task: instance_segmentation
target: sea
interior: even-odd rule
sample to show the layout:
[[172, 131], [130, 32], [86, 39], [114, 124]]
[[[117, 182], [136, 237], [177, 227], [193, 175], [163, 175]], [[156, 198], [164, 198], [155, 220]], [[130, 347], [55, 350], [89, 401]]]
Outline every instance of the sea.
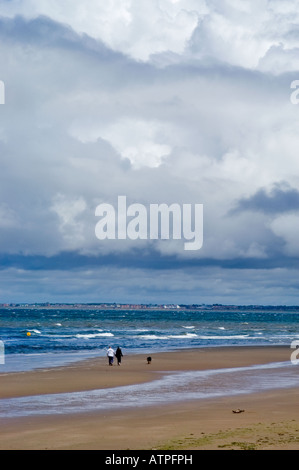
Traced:
[[[273, 346], [277, 345], [290, 347], [290, 359], [293, 348], [299, 344], [299, 307], [275, 307], [265, 306], [243, 307], [207, 306], [199, 309], [163, 308], [144, 309], [106, 308], [101, 309], [94, 306], [79, 307], [43, 308], [39, 307], [21, 308], [0, 308], [0, 380], [2, 374], [48, 368], [66, 365], [89, 358], [105, 357], [108, 346], [121, 347], [124, 355], [124, 368], [126, 355], [141, 354], [145, 357], [156, 352], [201, 348], [217, 348], [231, 346]], [[237, 395], [278, 388], [299, 387], [299, 360], [243, 367], [208, 370], [167, 372], [149, 383], [81, 392], [65, 393], [5, 399], [0, 400], [0, 417], [6, 418], [22, 416], [103, 410], [143, 406], [230, 395]]]
[[86, 306], [79, 308], [0, 308], [0, 340], [3, 346], [5, 363], [0, 365], [0, 372], [23, 371], [39, 368], [64, 365], [76, 361], [93, 357], [105, 356], [108, 347], [121, 347], [124, 354], [151, 354], [155, 352], [171, 351], [181, 349], [211, 347], [261, 345], [285, 345], [290, 346], [293, 341], [299, 340], [299, 307], [238, 307], [230, 308], [215, 306], [198, 309], [164, 308], [150, 309], [102, 309], [91, 306]]

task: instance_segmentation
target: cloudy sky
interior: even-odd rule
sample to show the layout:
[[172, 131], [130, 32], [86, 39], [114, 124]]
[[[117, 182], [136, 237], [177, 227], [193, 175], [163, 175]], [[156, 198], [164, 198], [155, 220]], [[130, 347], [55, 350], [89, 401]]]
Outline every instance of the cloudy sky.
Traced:
[[[0, 0], [0, 79], [5, 87], [5, 103], [0, 105], [0, 302], [111, 302], [281, 304], [298, 305], [299, 269], [299, 105], [291, 103], [291, 83], [299, 78], [299, 2], [292, 0], [88, 0]], [[97, 204], [108, 203], [117, 208], [118, 195], [125, 195], [129, 204], [201, 204], [204, 209], [202, 249], [185, 252], [181, 240], [99, 240], [95, 234]]]

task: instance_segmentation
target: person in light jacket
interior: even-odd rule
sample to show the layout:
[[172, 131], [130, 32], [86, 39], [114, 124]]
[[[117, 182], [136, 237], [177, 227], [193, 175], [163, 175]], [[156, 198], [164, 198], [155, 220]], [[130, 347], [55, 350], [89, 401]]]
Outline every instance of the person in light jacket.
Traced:
[[112, 366], [113, 364], [114, 357], [115, 353], [113, 349], [112, 349], [110, 345], [107, 351], [107, 354], [109, 366]]

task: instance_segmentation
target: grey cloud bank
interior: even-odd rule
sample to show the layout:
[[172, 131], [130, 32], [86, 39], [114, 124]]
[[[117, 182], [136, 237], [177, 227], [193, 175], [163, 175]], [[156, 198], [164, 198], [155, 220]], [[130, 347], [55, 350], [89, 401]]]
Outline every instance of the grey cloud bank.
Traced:
[[[290, 83], [299, 78], [299, 65], [295, 59], [299, 44], [295, 26], [299, 21], [296, 6], [291, 2], [205, 2], [183, 1], [139, 2], [112, 2], [42, 2], [0, 2], [0, 78], [5, 85], [5, 105], [0, 107], [0, 242], [1, 278], [0, 297], [2, 301], [140, 301], [260, 303], [296, 304], [299, 250], [297, 242], [299, 208], [298, 183], [299, 108], [290, 102]], [[200, 250], [182, 250], [180, 240], [143, 239], [133, 240], [98, 240], [95, 235], [95, 207], [106, 202], [115, 203], [120, 194], [127, 195], [128, 204], [137, 203], [147, 207], [151, 204], [204, 204], [203, 245]]]

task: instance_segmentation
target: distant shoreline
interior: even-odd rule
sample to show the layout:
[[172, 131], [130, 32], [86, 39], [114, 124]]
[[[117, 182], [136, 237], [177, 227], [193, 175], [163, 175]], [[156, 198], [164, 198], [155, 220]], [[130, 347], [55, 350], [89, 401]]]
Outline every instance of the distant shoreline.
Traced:
[[259, 310], [267, 311], [276, 310], [282, 311], [283, 310], [299, 310], [299, 305], [264, 305], [260, 304], [254, 305], [238, 305], [231, 304], [227, 305], [221, 304], [155, 304], [137, 304], [107, 303], [27, 303], [0, 303], [0, 308], [5, 309], [72, 309], [76, 310], [81, 309], [121, 310], [174, 310], [178, 311], [191, 310], [201, 311], [206, 310], [216, 311], [227, 310], [231, 311], [238, 310], [250, 310], [254, 311]]

